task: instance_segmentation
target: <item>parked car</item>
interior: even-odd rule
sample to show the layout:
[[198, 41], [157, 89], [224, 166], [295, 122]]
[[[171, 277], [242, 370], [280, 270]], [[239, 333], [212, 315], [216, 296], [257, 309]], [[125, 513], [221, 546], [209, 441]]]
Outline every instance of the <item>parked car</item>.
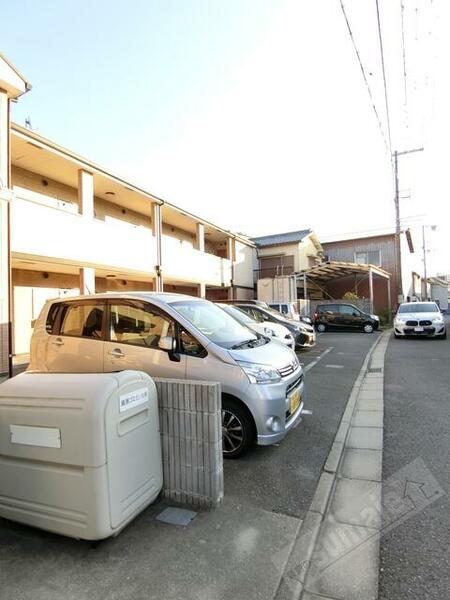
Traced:
[[285, 303], [272, 303], [268, 304], [269, 307], [279, 312], [284, 316], [289, 319], [302, 321], [308, 324], [312, 324], [312, 319], [308, 316], [299, 314], [298, 309], [296, 303], [292, 302]]
[[279, 312], [287, 318], [294, 320], [300, 320], [299, 312], [296, 304], [292, 302], [285, 302], [281, 303], [269, 303], [269, 307]]
[[419, 336], [434, 337], [442, 339], [446, 339], [447, 334], [446, 329], [446, 323], [442, 314], [438, 306], [435, 302], [408, 302], [400, 304], [394, 320], [394, 336], [397, 338], [402, 338], [406, 336]]
[[270, 337], [285, 344], [292, 349], [296, 348], [293, 336], [287, 328], [277, 323], [266, 321], [260, 322], [255, 320], [237, 306], [218, 303], [219, 306], [243, 325], [248, 327], [252, 330], [256, 332]]
[[288, 329], [292, 334], [294, 338], [296, 348], [308, 348], [313, 347], [316, 343], [316, 335], [313, 327], [306, 323], [291, 320], [284, 317], [277, 311], [271, 308], [263, 306], [259, 304], [250, 304], [245, 301], [240, 301], [239, 303], [235, 302], [235, 305], [245, 312], [256, 321], [274, 323], [282, 325]]
[[182, 379], [218, 381], [222, 387], [223, 452], [225, 457], [238, 458], [255, 440], [260, 446], [278, 443], [298, 421], [303, 410], [304, 388], [304, 374], [295, 353], [289, 348], [257, 333], [253, 333], [212, 302], [191, 296], [163, 293], [137, 292], [133, 293], [110, 293], [51, 300], [45, 304], [36, 322], [31, 341], [30, 370], [53, 372], [111, 372], [129, 369], [143, 370], [152, 376]]
[[360, 330], [366, 333], [371, 333], [379, 328], [379, 318], [377, 315], [365, 313], [355, 306], [350, 304], [338, 303], [340, 304], [327, 304], [317, 305], [314, 317], [314, 323], [318, 332], [323, 332], [330, 329], [338, 329], [342, 330], [351, 329], [355, 329]]

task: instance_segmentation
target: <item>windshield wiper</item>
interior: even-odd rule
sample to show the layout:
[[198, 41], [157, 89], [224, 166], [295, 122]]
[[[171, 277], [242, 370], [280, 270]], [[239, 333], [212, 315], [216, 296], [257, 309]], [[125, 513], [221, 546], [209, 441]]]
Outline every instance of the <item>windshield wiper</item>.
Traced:
[[[232, 346], [231, 349], [239, 349], [244, 347], [248, 345], [250, 347], [254, 347], [255, 343], [259, 344], [259, 340], [257, 339], [250, 339], [239, 343]], [[253, 345], [252, 343], [253, 341]]]

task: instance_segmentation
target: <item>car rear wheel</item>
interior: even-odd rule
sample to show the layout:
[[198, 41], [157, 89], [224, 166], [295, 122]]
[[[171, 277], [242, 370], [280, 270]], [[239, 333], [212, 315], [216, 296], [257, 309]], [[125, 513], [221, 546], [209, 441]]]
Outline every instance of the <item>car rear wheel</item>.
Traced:
[[372, 324], [370, 323], [365, 323], [363, 326], [363, 331], [366, 333], [372, 333], [374, 330], [374, 328]]
[[253, 421], [251, 417], [247, 412], [238, 402], [228, 398], [224, 398], [222, 402], [222, 439], [223, 457], [232, 459], [240, 457], [248, 448], [253, 442], [255, 438], [255, 429]]
[[317, 331], [321, 333], [322, 333], [326, 331], [326, 327], [325, 324], [321, 323], [318, 323], [316, 327]]

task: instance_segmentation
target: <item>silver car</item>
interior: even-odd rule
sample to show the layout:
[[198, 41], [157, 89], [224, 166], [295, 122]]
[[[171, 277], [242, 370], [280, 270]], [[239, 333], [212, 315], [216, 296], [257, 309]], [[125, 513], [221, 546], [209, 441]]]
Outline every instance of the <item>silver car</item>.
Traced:
[[52, 372], [110, 372], [128, 369], [142, 370], [155, 377], [215, 381], [220, 382], [222, 387], [223, 452], [225, 457], [236, 458], [255, 441], [262, 446], [280, 442], [300, 418], [303, 409], [304, 391], [304, 374], [295, 353], [286, 346], [250, 330], [211, 302], [199, 298], [169, 293], [136, 292], [132, 293], [109, 293], [52, 300], [47, 302], [36, 322], [31, 342], [31, 357], [29, 369]]
[[438, 306], [435, 302], [408, 302], [400, 304], [394, 320], [394, 336], [398, 338], [409, 336], [434, 337], [446, 339], [446, 324]]

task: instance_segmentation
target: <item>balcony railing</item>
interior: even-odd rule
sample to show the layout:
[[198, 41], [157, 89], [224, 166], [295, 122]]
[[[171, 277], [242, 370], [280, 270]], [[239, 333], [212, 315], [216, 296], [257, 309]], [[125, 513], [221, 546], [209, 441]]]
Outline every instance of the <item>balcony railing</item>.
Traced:
[[[118, 271], [153, 274], [156, 263], [156, 241], [150, 229], [123, 222], [111, 222], [88, 218], [76, 213], [44, 204], [38, 201], [16, 196], [11, 205], [11, 245], [12, 253], [80, 266], [87, 266]], [[163, 234], [162, 245], [162, 267], [165, 278], [190, 283], [202, 283], [215, 286], [230, 286], [232, 274], [231, 261], [195, 249], [187, 242]]]
[[54, 208], [16, 196], [11, 205], [11, 248], [14, 253], [53, 259], [59, 262], [63, 261], [72, 264], [136, 272], [152, 273], [156, 262], [156, 243], [150, 229], [125, 223], [119, 227], [97, 219], [91, 219], [77, 213], [69, 212], [63, 209]]
[[183, 241], [163, 234], [162, 241], [163, 273], [165, 278], [174, 279], [181, 281], [188, 282], [204, 283], [213, 286], [227, 286], [231, 285], [232, 269], [231, 261], [196, 249], [188, 242]]

